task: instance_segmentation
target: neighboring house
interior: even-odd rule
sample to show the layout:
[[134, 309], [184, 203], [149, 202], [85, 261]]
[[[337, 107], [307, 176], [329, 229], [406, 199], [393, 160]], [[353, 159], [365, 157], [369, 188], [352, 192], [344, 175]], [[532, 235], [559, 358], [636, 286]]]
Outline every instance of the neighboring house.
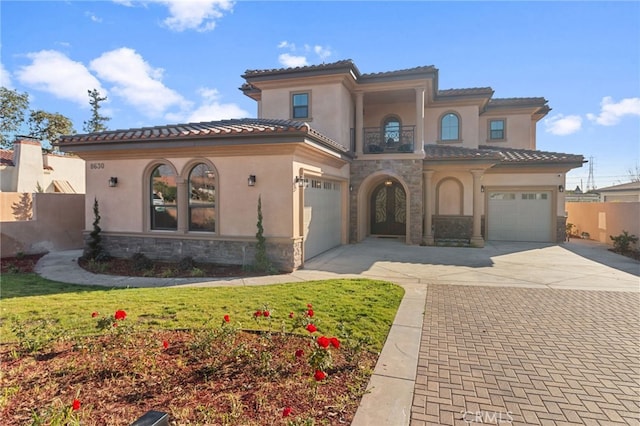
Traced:
[[565, 203], [580, 202], [599, 202], [600, 198], [598, 193], [589, 191], [585, 193], [581, 190], [579, 186], [576, 186], [575, 190], [571, 191], [571, 190], [565, 192]]
[[640, 202], [640, 181], [636, 181], [598, 189], [597, 191], [600, 195], [599, 201], [604, 202]]
[[0, 150], [0, 192], [11, 192], [32, 193], [36, 192], [55, 193], [85, 193], [85, 169], [84, 160], [78, 157], [56, 153], [50, 153], [43, 150], [39, 140], [22, 137], [15, 140], [13, 150]]
[[485, 240], [560, 242], [565, 238], [564, 189], [566, 172], [583, 164], [583, 156], [536, 150], [536, 123], [550, 111], [545, 98], [494, 99], [491, 87], [441, 90], [438, 86], [438, 70], [432, 66], [362, 75], [353, 62], [348, 60], [329, 64], [283, 69], [246, 71], [241, 91], [258, 103], [258, 118], [163, 126], [66, 136], [60, 140], [61, 151], [74, 152], [87, 161], [86, 229], [91, 230], [93, 199], [99, 200], [104, 245], [114, 256], [127, 256], [140, 251], [157, 258], [192, 256], [198, 260], [247, 262], [255, 244], [258, 196], [262, 199], [263, 224], [271, 258], [280, 268], [292, 270], [303, 266], [305, 260], [340, 244], [360, 241], [369, 236], [403, 237], [407, 244], [435, 244], [441, 241], [483, 246]]

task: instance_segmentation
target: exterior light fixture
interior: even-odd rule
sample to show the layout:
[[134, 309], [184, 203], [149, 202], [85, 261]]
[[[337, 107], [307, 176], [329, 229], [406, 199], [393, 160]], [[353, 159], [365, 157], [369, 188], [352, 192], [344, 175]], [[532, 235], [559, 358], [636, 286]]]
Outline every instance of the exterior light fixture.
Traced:
[[118, 183], [118, 178], [116, 177], [110, 177], [109, 182], [109, 187], [116, 187]]
[[559, 185], [558, 187], [558, 191], [560, 192], [564, 192], [564, 187], [563, 185]]
[[256, 182], [256, 176], [254, 175], [249, 175], [248, 180], [248, 186], [255, 186]]
[[393, 185], [393, 181], [389, 179], [384, 182], [385, 186], [391, 186]]
[[481, 185], [480, 189], [483, 194], [485, 192], [485, 188], [484, 185]]
[[308, 186], [308, 179], [303, 177], [304, 176], [296, 176], [295, 179], [294, 183], [299, 187], [303, 188], [307, 188]]

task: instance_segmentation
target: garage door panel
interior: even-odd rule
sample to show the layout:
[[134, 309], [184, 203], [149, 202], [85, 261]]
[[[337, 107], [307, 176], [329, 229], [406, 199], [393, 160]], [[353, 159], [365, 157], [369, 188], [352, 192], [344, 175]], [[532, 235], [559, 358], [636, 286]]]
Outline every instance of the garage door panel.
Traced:
[[342, 210], [341, 206], [342, 200], [341, 191], [339, 183], [325, 180], [313, 179], [309, 187], [305, 189], [304, 222], [304, 258], [306, 260], [334, 247], [340, 245], [342, 240], [341, 235], [342, 228], [341, 219]]
[[547, 242], [551, 241], [551, 226], [552, 220], [551, 193], [543, 191], [506, 191], [502, 192], [490, 192], [488, 203], [488, 239], [500, 241], [520, 241]]

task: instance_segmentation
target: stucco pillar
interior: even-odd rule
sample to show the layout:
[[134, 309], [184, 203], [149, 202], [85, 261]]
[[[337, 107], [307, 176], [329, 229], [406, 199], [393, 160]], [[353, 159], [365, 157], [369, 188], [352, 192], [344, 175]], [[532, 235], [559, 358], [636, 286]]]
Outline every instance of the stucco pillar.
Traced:
[[433, 170], [423, 171], [423, 191], [424, 203], [423, 201], [424, 209], [423, 228], [424, 238], [423, 243], [427, 245], [434, 245], [434, 237], [432, 228], [433, 194], [431, 188], [432, 177], [434, 172]]
[[425, 101], [424, 97], [425, 93], [425, 87], [420, 87], [415, 89], [416, 95], [416, 130], [414, 148], [414, 153], [424, 153], [424, 137]]
[[190, 197], [189, 197], [187, 180], [181, 177], [176, 178], [177, 193], [178, 207], [177, 205], [178, 213], [178, 218], [177, 233], [186, 233], [188, 229], [188, 214], [189, 216], [188, 206]]
[[361, 156], [363, 153], [363, 126], [364, 128], [363, 119], [364, 111], [363, 98], [364, 94], [361, 92], [356, 92], [356, 105], [355, 128], [356, 156]]
[[483, 200], [483, 196], [481, 190], [481, 178], [483, 174], [484, 170], [470, 170], [473, 177], [473, 227], [471, 240], [471, 244], [477, 247], [484, 247], [484, 240], [481, 234], [481, 213]]

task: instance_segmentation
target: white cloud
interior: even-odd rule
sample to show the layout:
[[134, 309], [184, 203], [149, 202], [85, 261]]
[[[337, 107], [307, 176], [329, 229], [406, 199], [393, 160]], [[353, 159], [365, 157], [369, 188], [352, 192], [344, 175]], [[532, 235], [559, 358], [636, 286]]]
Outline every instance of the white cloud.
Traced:
[[329, 47], [324, 47], [319, 45], [315, 45], [317, 46], [314, 46], [314, 52], [324, 61], [327, 57], [331, 56], [332, 53]]
[[188, 109], [191, 105], [180, 94], [165, 86], [161, 81], [163, 72], [162, 68], [152, 68], [135, 50], [128, 48], [120, 48], [105, 53], [91, 62], [90, 67], [100, 78], [109, 82], [114, 85], [111, 89], [114, 94], [120, 97], [149, 117], [156, 117], [162, 115], [168, 109], [176, 106], [182, 109]]
[[295, 44], [289, 42], [285, 40], [279, 43], [277, 47], [280, 48], [285, 48], [289, 49], [293, 51], [295, 50]]
[[214, 29], [217, 21], [223, 17], [225, 13], [233, 11], [234, 2], [229, 0], [153, 0], [153, 2], [167, 6], [169, 10], [170, 16], [164, 20], [164, 24], [173, 31], [179, 32], [191, 29], [201, 32], [209, 31]]
[[187, 122], [193, 122], [212, 121], [225, 119], [249, 117], [249, 113], [233, 103], [226, 104], [220, 103], [220, 95], [217, 89], [202, 88], [198, 91], [203, 99], [202, 105], [188, 115]]
[[607, 96], [602, 99], [601, 104], [601, 109], [599, 115], [591, 114], [587, 114], [588, 119], [604, 126], [612, 126], [618, 124], [624, 116], [631, 115], [640, 116], [640, 98], [626, 98], [616, 103], [614, 102], [612, 97]]
[[89, 100], [87, 91], [95, 88], [103, 94], [108, 93], [102, 87], [100, 81], [81, 63], [72, 60], [62, 53], [54, 50], [41, 50], [43, 51], [28, 54], [27, 57], [33, 60], [31, 64], [20, 68], [16, 73], [18, 79], [23, 85], [50, 93], [61, 99], [73, 101], [84, 107], [89, 108]]
[[308, 65], [307, 60], [305, 56], [297, 56], [286, 53], [279, 55], [278, 59], [280, 63], [286, 67], [297, 67], [304, 66]]
[[10, 72], [6, 69], [2, 63], [0, 63], [0, 86], [4, 87], [8, 89], [13, 89]]
[[92, 21], [97, 23], [101, 23], [102, 21], [103, 20], [94, 14], [94, 13], [87, 11], [86, 13], [85, 11], [85, 16], [86, 16]]
[[562, 136], [572, 134], [580, 130], [582, 125], [582, 118], [577, 115], [571, 115], [565, 116], [561, 113], [543, 120], [546, 128], [545, 131], [552, 134]]

